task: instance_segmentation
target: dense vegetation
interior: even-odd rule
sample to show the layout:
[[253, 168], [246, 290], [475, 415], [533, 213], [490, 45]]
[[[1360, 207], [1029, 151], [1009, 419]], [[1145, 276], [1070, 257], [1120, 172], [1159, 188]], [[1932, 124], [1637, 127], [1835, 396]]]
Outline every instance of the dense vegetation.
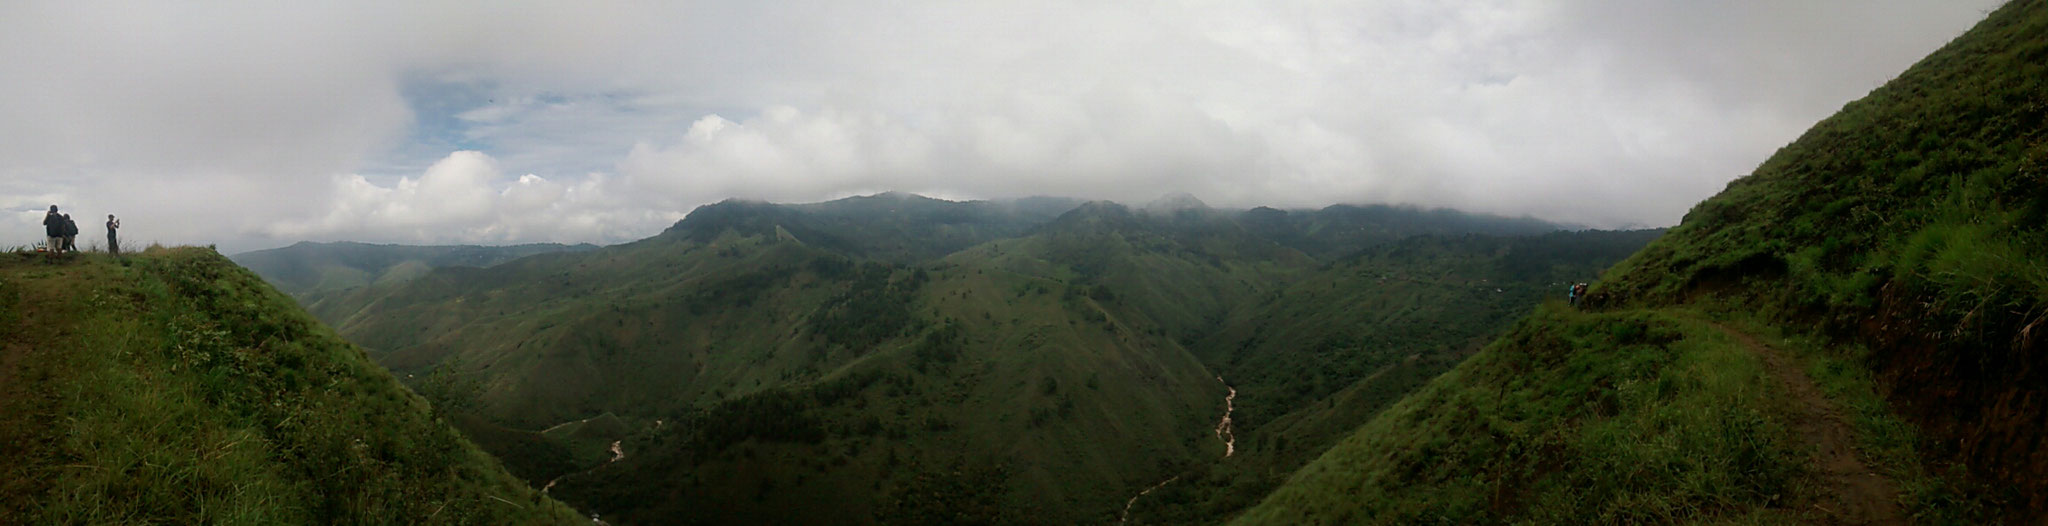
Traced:
[[1337, 523], [1496, 523], [1522, 519], [1548, 523], [1615, 523], [1786, 520], [1773, 515], [1801, 467], [1758, 359], [1705, 322], [1647, 311], [1582, 314], [1552, 304], [1480, 353], [1378, 416], [1239, 521], [1266, 524]]
[[595, 245], [530, 244], [507, 246], [418, 246], [340, 242], [331, 243], [301, 242], [291, 246], [236, 254], [231, 258], [237, 263], [261, 275], [274, 286], [292, 296], [302, 298], [311, 295], [378, 284], [397, 283], [415, 278], [434, 268], [453, 266], [485, 267], [527, 256], [552, 252], [593, 250]]
[[[1346, 439], [1242, 518], [1250, 523], [1448, 520], [1452, 522], [1901, 521], [1936, 523], [2032, 522], [2048, 512], [2048, 442], [2040, 333], [2048, 308], [2048, 105], [2048, 1], [2013, 1], [1891, 82], [1845, 107], [1689, 213], [1683, 223], [1604, 275], [1591, 294], [1594, 315], [1548, 309]], [[1844, 448], [1861, 463], [1851, 474], [1830, 463]], [[1757, 370], [1752, 357], [1787, 356], [1782, 365]], [[1837, 449], [1830, 424], [1851, 430]], [[1808, 378], [1822, 396], [1799, 397]]]
[[87, 253], [48, 263], [38, 254], [0, 253], [0, 353], [0, 445], [0, 522], [27, 524], [115, 523], [236, 524], [374, 523], [559, 524], [582, 522], [572, 510], [522, 484], [431, 412], [428, 404], [249, 272], [206, 249], [153, 249], [122, 259]]
[[1517, 237], [1481, 236], [1419, 236], [1368, 249], [1240, 307], [1195, 349], [1238, 389], [1234, 423], [1241, 444], [1231, 461], [1202, 466], [1133, 507], [1131, 522], [1168, 524], [1206, 522], [1257, 502], [1293, 472], [1372, 416], [1472, 354], [1544, 299], [1557, 298], [1569, 283], [1587, 280], [1658, 235], [1659, 231], [1604, 232], [1588, 231]]
[[[1564, 233], [1522, 239], [1471, 234], [1535, 232], [1543, 223], [1389, 207], [1335, 207], [1314, 211], [1218, 211], [1190, 199], [1137, 211], [1114, 203], [1071, 204], [1058, 215], [1030, 212], [1062, 203], [954, 203], [896, 193], [808, 205], [725, 202], [701, 208], [659, 237], [591, 252], [523, 259], [484, 269], [444, 268], [403, 284], [370, 287], [312, 301], [309, 308], [417, 383], [438, 385], [453, 376], [475, 384], [475, 416], [457, 422], [522, 477], [583, 508], [628, 522], [682, 518], [708, 522], [902, 522], [934, 517], [1073, 523], [1116, 521], [1131, 496], [1170, 477], [1203, 480], [1161, 502], [1137, 505], [1135, 522], [1216, 516], [1250, 504], [1284, 474], [1502, 328], [1522, 310], [1630, 253], [1656, 233]], [[1227, 382], [1242, 382], [1252, 425], [1231, 468], [1216, 468], [1224, 446], [1212, 429], [1222, 415]], [[615, 415], [629, 430], [576, 441], [555, 439], [596, 414]], [[605, 456], [606, 439], [618, 441], [625, 458]], [[1258, 473], [1232, 483], [1228, 473]], [[1329, 348], [1297, 352], [1303, 342]]]

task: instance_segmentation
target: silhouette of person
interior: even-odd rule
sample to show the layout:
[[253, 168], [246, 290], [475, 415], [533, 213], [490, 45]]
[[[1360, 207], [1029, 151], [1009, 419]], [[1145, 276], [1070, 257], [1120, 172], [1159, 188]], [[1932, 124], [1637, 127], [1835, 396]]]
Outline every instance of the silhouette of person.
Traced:
[[75, 238], [79, 231], [75, 223], [68, 214], [63, 214], [64, 231], [63, 242], [65, 253], [76, 252]]
[[111, 255], [119, 255], [119, 248], [116, 231], [120, 226], [120, 222], [113, 214], [109, 214], [108, 219], [105, 225], [107, 230], [108, 251]]
[[43, 221], [46, 232], [46, 254], [51, 257], [58, 255], [62, 249], [63, 238], [65, 230], [63, 216], [58, 212], [59, 206], [52, 204]]

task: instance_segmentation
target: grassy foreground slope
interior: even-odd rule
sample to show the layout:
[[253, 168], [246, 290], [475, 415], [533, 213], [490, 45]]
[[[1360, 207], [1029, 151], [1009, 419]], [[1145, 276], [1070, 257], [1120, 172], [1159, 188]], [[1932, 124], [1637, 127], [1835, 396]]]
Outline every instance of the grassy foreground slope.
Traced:
[[1930, 460], [1984, 485], [1990, 505], [2020, 517], [2048, 515], [2048, 409], [2048, 264], [2048, 1], [2013, 1], [1888, 84], [1818, 124], [1716, 197], [1698, 205], [1672, 234], [1616, 268], [1593, 298], [1609, 305], [1654, 305], [1686, 302], [1708, 293], [1735, 298], [1750, 310], [1768, 310], [1788, 326], [1827, 336], [1835, 353], [1867, 368], [1892, 408], [1926, 434], [1921, 446]]
[[1721, 194], [1698, 205], [1679, 226], [1606, 274], [1592, 291], [1593, 314], [1547, 306], [1465, 363], [1376, 418], [1291, 479], [1239, 522], [1286, 523], [1793, 521], [2023, 523], [2048, 512], [2048, 457], [2044, 457], [2045, 359], [2039, 351], [2048, 305], [2048, 38], [2048, 2], [2012, 2], [1889, 83], [1819, 124]]
[[1744, 522], [1794, 518], [1781, 501], [1797, 483], [1801, 462], [1786, 431], [1789, 424], [1758, 359], [1708, 323], [1667, 313], [1637, 310], [1586, 315], [1551, 302], [1483, 351], [1388, 409], [1303, 470], [1237, 522], [1253, 524], [1469, 524], [1526, 521], [1563, 524], [1728, 520]]
[[34, 254], [0, 254], [0, 451], [0, 524], [118, 523], [217, 524], [565, 524], [582, 522], [575, 512], [529, 488], [435, 417], [425, 402], [258, 278], [207, 249], [156, 249], [119, 261], [93, 253], [50, 264]]

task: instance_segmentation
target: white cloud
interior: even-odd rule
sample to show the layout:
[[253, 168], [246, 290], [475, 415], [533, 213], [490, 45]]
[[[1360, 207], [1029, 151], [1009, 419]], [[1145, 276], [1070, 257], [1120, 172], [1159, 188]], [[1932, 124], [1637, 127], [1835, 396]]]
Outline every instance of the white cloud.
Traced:
[[480, 152], [458, 151], [435, 163], [418, 177], [404, 177], [383, 185], [357, 174], [338, 176], [331, 181], [329, 206], [254, 230], [248, 234], [277, 240], [336, 239], [423, 244], [545, 242], [586, 243], [615, 243], [629, 240], [641, 230], [661, 227], [680, 218], [675, 214], [621, 209], [617, 197], [623, 193], [601, 175], [589, 175], [572, 184], [562, 184], [531, 173], [507, 180], [494, 158]]
[[693, 206], [731, 196], [804, 201], [888, 188], [976, 198], [1052, 194], [1140, 201], [1183, 190], [1220, 205], [1320, 206], [1334, 202], [1409, 202], [1612, 226], [1668, 223], [1820, 118], [1885, 80], [1979, 19], [1993, 0], [1768, 2], [1464, 1], [1401, 0], [1297, 3], [1082, 2], [705, 2], [658, 4], [596, 2], [514, 7], [412, 2], [295, 2], [266, 6], [29, 1], [0, 4], [0, 203], [9, 212], [3, 242], [31, 239], [23, 218], [49, 204], [124, 213], [163, 242], [282, 244], [298, 238], [455, 242], [622, 240], [651, 234]]

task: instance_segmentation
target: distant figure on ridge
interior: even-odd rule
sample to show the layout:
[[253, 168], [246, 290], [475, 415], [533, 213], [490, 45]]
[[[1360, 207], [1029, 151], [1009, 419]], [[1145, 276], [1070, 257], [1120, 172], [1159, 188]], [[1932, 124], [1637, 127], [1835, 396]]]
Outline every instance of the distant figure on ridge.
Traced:
[[43, 221], [46, 232], [46, 256], [53, 257], [58, 255], [62, 248], [63, 237], [65, 232], [64, 219], [58, 212], [58, 206], [52, 204]]
[[1581, 282], [1572, 285], [1570, 289], [1570, 305], [1575, 308], [1578, 307], [1587, 290], [1588, 284]]
[[65, 253], [76, 252], [75, 238], [79, 231], [75, 223], [68, 214], [63, 214], [64, 231], [63, 242]]
[[108, 219], [105, 225], [107, 230], [108, 252], [113, 255], [119, 255], [119, 247], [116, 232], [120, 226], [120, 222], [113, 214], [109, 214]]

